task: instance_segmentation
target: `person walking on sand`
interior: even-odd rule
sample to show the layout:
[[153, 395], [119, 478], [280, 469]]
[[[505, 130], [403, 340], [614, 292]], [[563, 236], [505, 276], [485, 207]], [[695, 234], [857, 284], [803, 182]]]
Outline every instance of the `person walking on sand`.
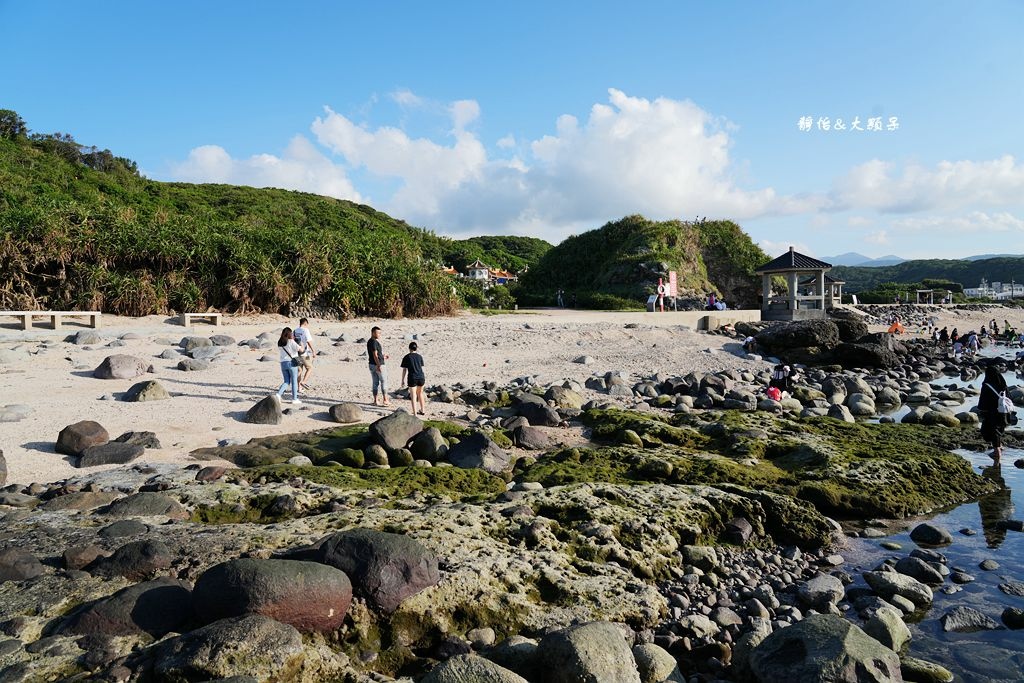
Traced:
[[[381, 334], [381, 328], [374, 326], [371, 331], [371, 337], [367, 342], [367, 352], [372, 383], [373, 405], [389, 406], [390, 404], [387, 394], [386, 385], [386, 369], [385, 362], [388, 357], [384, 353], [380, 342]], [[383, 401], [378, 405], [377, 394], [379, 389]]]
[[978, 403], [978, 409], [981, 416], [981, 436], [992, 445], [994, 450], [991, 457], [998, 461], [1002, 452], [1002, 437], [1007, 424], [1008, 408], [1004, 405], [1005, 394], [1007, 387], [1006, 382], [1000, 371], [997, 363], [990, 363], [986, 368]]
[[425, 383], [425, 375], [423, 370], [424, 360], [418, 352], [418, 344], [412, 341], [409, 345], [409, 353], [404, 356], [401, 361], [402, 375], [401, 383], [408, 387], [413, 414], [417, 414], [417, 400], [420, 407], [418, 414], [425, 415], [425, 405], [423, 395], [423, 387]]
[[300, 355], [301, 351], [299, 345], [295, 342], [292, 328], [285, 327], [278, 341], [280, 364], [283, 380], [277, 392], [277, 396], [281, 398], [287, 388], [291, 386], [292, 399], [291, 403], [297, 405], [302, 403], [298, 398], [298, 371], [301, 364]]
[[299, 346], [301, 350], [300, 360], [302, 364], [299, 370], [299, 376], [298, 380], [300, 388], [305, 390], [309, 390], [308, 380], [312, 370], [313, 364], [313, 359], [316, 354], [315, 350], [312, 344], [311, 334], [308, 327], [308, 318], [301, 318], [299, 322], [299, 326], [294, 330], [293, 334], [295, 341]]

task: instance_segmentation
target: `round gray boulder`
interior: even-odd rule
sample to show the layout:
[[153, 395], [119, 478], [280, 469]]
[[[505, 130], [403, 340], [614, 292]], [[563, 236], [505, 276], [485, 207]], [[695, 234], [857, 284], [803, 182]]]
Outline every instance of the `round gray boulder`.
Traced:
[[839, 616], [819, 614], [809, 617], [787, 628], [776, 630], [750, 653], [750, 667], [755, 679], [760, 683], [776, 683], [780, 681], [799, 681], [803, 683], [896, 683], [902, 680], [899, 657], [896, 653], [869, 636], [857, 626]]
[[471, 655], [461, 655], [451, 658], [435, 667], [427, 676], [421, 679], [421, 683], [528, 683], [527, 680], [515, 673], [479, 656]]
[[362, 409], [358, 404], [352, 403], [341, 403], [331, 407], [329, 411], [332, 420], [339, 423], [345, 424], [362, 422], [364, 418]]
[[567, 681], [577, 681], [583, 683], [602, 683], [609, 680], [618, 683], [641, 683], [639, 672], [631, 650], [624, 637], [623, 631], [617, 626], [608, 622], [593, 622], [559, 631], [546, 635], [539, 645], [537, 654], [542, 683], [563, 683]]
[[221, 620], [164, 642], [157, 646], [153, 663], [153, 672], [158, 681], [197, 681], [223, 679], [239, 676], [251, 676], [260, 682], [277, 681], [283, 672], [294, 671], [303, 663], [304, 653], [301, 635], [295, 628], [261, 615], [249, 615], [241, 617]]
[[93, 373], [94, 377], [100, 379], [132, 379], [153, 371], [153, 366], [147, 361], [133, 356], [122, 354], [108, 356]]

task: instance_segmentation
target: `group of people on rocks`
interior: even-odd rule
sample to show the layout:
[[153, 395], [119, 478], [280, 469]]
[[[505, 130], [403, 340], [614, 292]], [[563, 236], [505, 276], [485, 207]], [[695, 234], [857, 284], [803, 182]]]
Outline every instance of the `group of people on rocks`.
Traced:
[[[296, 328], [287, 327], [283, 329], [278, 342], [280, 366], [283, 380], [277, 392], [278, 398], [283, 398], [285, 391], [291, 389], [291, 403], [297, 405], [302, 403], [299, 397], [300, 390], [310, 389], [308, 381], [313, 369], [313, 360], [317, 354], [312, 341], [307, 318], [302, 318]], [[371, 390], [374, 406], [390, 406], [387, 390], [387, 361], [390, 357], [385, 354], [381, 342], [382, 329], [374, 325], [366, 345], [371, 383]], [[409, 344], [409, 352], [402, 359], [400, 365], [402, 371], [401, 384], [408, 387], [413, 414], [425, 415], [425, 403], [422, 391], [425, 383], [424, 359], [418, 352], [418, 344], [414, 341]]]

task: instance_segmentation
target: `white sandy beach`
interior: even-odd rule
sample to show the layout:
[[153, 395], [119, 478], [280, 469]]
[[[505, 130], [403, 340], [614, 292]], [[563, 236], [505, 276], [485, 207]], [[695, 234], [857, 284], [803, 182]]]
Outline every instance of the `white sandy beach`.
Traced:
[[[227, 334], [240, 341], [296, 323], [279, 315], [225, 317], [221, 328], [200, 324], [189, 330], [161, 315], [137, 319], [106, 316], [100, 334], [110, 342], [129, 332], [141, 335], [119, 348], [97, 346], [86, 349], [62, 340], [82, 328], [72, 324], [59, 331], [45, 329], [17, 330], [12, 319], [0, 319], [0, 349], [21, 349], [33, 355], [0, 367], [0, 405], [27, 404], [32, 413], [18, 422], [0, 423], [0, 447], [7, 461], [9, 483], [49, 482], [81, 473], [67, 457], [55, 453], [54, 444], [62, 427], [81, 420], [95, 420], [104, 426], [113, 438], [128, 430], [155, 432], [163, 447], [145, 452], [142, 462], [192, 462], [188, 453], [197, 448], [216, 446], [219, 440], [251, 438], [330, 427], [328, 407], [349, 400], [363, 405], [368, 417], [387, 413], [370, 405], [370, 381], [363, 343], [373, 325], [382, 326], [384, 351], [389, 355], [389, 389], [399, 387], [400, 360], [415, 333], [426, 364], [427, 385], [493, 381], [500, 384], [530, 374], [541, 384], [568, 379], [584, 380], [594, 374], [618, 369], [637, 378], [659, 372], [669, 374], [716, 371], [728, 368], [763, 369], [767, 364], [742, 359], [730, 352], [738, 346], [732, 338], [695, 332], [682, 322], [693, 319], [673, 314], [547, 310], [492, 316], [465, 314], [451, 318], [397, 320], [311, 321], [314, 345], [320, 354], [303, 406], [275, 426], [246, 424], [243, 420], [249, 406], [278, 389], [281, 379], [276, 349], [256, 351], [233, 345], [205, 371], [184, 372], [177, 369], [178, 358], [166, 360], [156, 357], [169, 346], [157, 340], [178, 341], [187, 335]], [[107, 355], [131, 354], [153, 363], [155, 372], [132, 380], [100, 380], [91, 374]], [[1020, 325], [1023, 317], [1020, 309], [1001, 309], [997, 313], [943, 311], [939, 323], [958, 326], [961, 332], [994, 318]], [[174, 396], [171, 400], [137, 403], [101, 399], [109, 394], [118, 397], [134, 383], [155, 378]], [[428, 401], [428, 418], [463, 417], [465, 406]], [[572, 362], [581, 354], [594, 358], [592, 366]], [[392, 396], [392, 407], [406, 407], [408, 402]], [[349, 341], [333, 345], [342, 332]], [[267, 353], [274, 361], [260, 362]]]

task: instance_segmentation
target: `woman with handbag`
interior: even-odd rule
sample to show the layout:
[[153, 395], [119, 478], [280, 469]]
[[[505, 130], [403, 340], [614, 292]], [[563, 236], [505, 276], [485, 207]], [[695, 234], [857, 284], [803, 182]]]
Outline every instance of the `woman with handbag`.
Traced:
[[978, 403], [978, 409], [981, 416], [981, 433], [984, 439], [993, 445], [994, 450], [991, 457], [997, 461], [1001, 457], [1002, 449], [1002, 438], [1010, 410], [1007, 404], [1009, 400], [1006, 396], [1007, 384], [996, 363], [991, 363], [986, 368]]
[[297, 405], [302, 403], [298, 398], [298, 371], [302, 364], [301, 355], [301, 349], [294, 339], [292, 328], [285, 327], [278, 341], [281, 371], [284, 380], [277, 392], [277, 396], [281, 398], [287, 388], [291, 386], [292, 399], [291, 403]]

